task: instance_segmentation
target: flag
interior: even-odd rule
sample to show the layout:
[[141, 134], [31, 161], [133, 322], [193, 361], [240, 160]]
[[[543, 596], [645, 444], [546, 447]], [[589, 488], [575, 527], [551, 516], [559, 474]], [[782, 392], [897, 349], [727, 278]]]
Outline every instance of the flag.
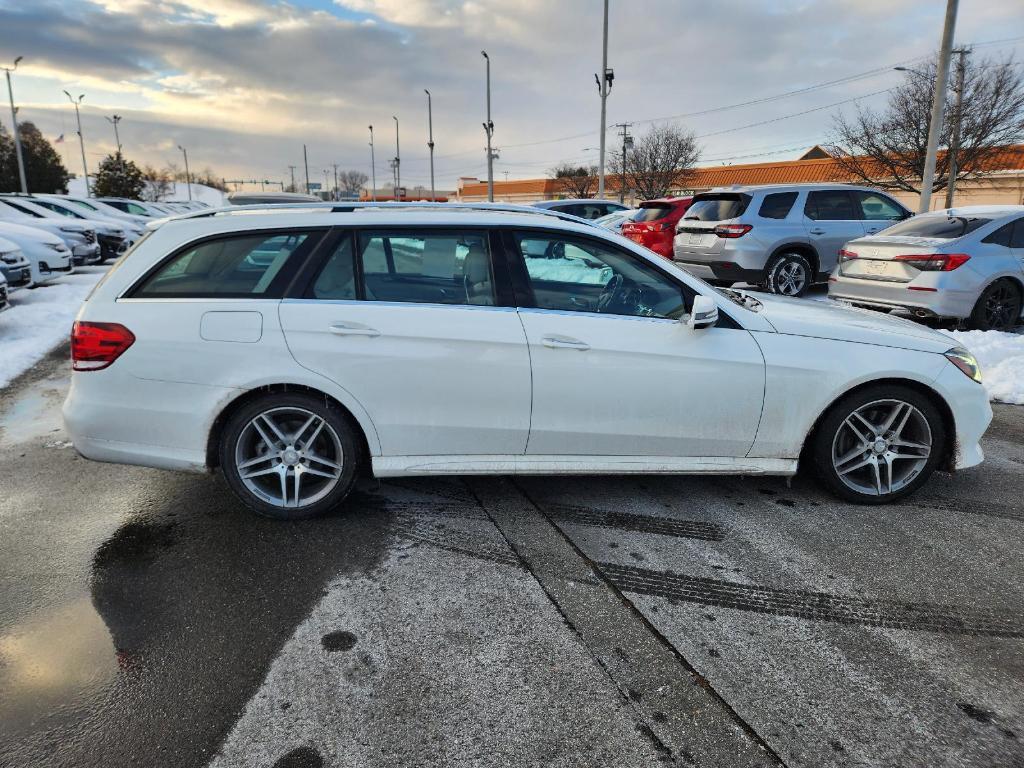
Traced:
[[54, 143], [63, 143], [64, 141], [64, 134], [62, 133], [61, 135], [57, 137], [54, 141]]

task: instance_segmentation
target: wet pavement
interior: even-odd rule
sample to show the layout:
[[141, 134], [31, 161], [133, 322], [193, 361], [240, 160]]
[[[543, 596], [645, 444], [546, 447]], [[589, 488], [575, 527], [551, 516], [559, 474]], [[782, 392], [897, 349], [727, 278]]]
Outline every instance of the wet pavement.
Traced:
[[0, 766], [122, 766], [665, 765], [1024, 765], [1024, 407], [997, 406], [984, 466], [954, 476], [938, 475], [910, 503], [877, 509], [840, 504], [804, 479], [702, 478], [539, 478], [365, 482], [344, 510], [329, 518], [287, 525], [255, 518], [237, 506], [221, 479], [86, 462], [69, 449], [56, 412], [67, 386], [66, 365], [58, 352], [0, 397]]

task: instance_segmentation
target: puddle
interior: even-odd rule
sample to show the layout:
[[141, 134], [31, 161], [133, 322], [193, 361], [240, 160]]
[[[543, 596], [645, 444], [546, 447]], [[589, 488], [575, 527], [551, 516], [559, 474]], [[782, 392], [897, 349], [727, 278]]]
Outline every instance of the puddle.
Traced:
[[64, 440], [61, 406], [69, 384], [68, 376], [55, 378], [48, 378], [38, 382], [27, 389], [0, 411], [0, 448], [9, 447], [35, 439], [49, 436], [51, 440], [47, 447], [61, 447]]

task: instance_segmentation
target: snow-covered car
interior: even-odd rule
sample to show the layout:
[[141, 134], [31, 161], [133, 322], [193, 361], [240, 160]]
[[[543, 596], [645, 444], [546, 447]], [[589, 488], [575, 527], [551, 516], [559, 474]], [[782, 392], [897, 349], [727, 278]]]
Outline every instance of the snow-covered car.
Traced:
[[24, 207], [4, 196], [0, 201], [0, 220], [49, 232], [62, 239], [71, 251], [75, 264], [93, 264], [98, 262], [100, 257], [100, 247], [95, 229], [84, 224], [59, 217], [27, 212]]
[[[835, 495], [859, 503], [894, 502], [918, 489], [936, 469], [972, 467], [984, 459], [979, 442], [993, 415], [974, 359], [945, 335], [905, 320], [837, 305], [719, 290], [633, 242], [594, 226], [544, 215], [465, 209], [438, 210], [395, 207], [378, 209], [221, 212], [216, 216], [164, 220], [111, 271], [79, 311], [72, 333], [73, 380], [62, 414], [76, 450], [89, 459], [192, 471], [220, 470], [241, 502], [262, 515], [296, 519], [330, 511], [347, 496], [359, 468], [381, 477], [418, 475], [643, 473], [793, 475], [804, 457]], [[549, 256], [563, 262], [556, 277], [533, 269]]]
[[163, 208], [159, 204], [124, 198], [104, 197], [97, 200], [125, 212], [150, 219], [176, 215], [176, 212]]
[[24, 254], [18, 244], [7, 239], [0, 238], [0, 272], [6, 280], [9, 291], [23, 287], [28, 287], [32, 285], [32, 279], [31, 264], [29, 260]]
[[69, 202], [50, 198], [32, 196], [31, 201], [32, 210], [44, 209], [55, 216], [61, 216], [82, 222], [87, 225], [95, 226], [100, 247], [100, 263], [118, 257], [143, 234], [143, 228], [134, 224], [99, 215], [86, 216], [86, 213]]
[[84, 197], [69, 195], [43, 194], [37, 194], [36, 197], [53, 199], [73, 205], [88, 217], [95, 215], [123, 222], [129, 222], [139, 233], [139, 237], [144, 232], [146, 224], [152, 219], [148, 217], [128, 213], [91, 197]]
[[73, 272], [72, 253], [63, 240], [50, 232], [34, 227], [26, 226], [0, 218], [0, 237], [16, 244], [29, 261], [32, 285], [37, 286], [51, 282], [62, 275]]
[[6, 311], [9, 307], [8, 286], [6, 278], [2, 271], [0, 271], [0, 312]]

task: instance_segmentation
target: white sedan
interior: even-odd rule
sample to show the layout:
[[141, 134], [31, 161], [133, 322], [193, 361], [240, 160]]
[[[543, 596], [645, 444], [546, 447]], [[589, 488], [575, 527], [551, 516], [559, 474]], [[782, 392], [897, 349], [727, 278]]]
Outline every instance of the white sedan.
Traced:
[[289, 208], [173, 220], [161, 224], [106, 276], [79, 312], [72, 335], [73, 379], [63, 416], [77, 451], [91, 459], [197, 471], [220, 469], [241, 501], [260, 514], [286, 518], [310, 517], [338, 506], [361, 471], [380, 477], [408, 475], [644, 473], [793, 475], [801, 460], [812, 463], [824, 484], [843, 499], [864, 503], [891, 502], [915, 491], [935, 470], [976, 466], [983, 458], [979, 441], [992, 416], [975, 360], [940, 332], [868, 311], [716, 289], [618, 235], [544, 214], [392, 206], [343, 212]]

